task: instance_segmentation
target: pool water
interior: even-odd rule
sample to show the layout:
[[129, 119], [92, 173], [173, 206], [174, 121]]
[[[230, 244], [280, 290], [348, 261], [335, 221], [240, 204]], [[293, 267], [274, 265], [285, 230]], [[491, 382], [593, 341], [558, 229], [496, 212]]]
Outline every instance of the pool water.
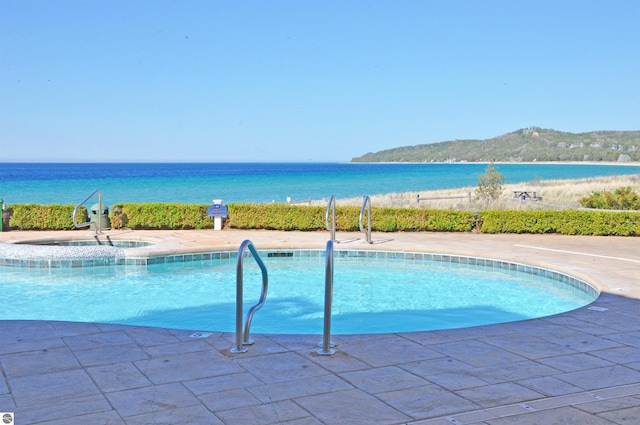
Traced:
[[[595, 290], [549, 278], [546, 270], [535, 274], [514, 270], [516, 265], [496, 267], [496, 262], [486, 260], [487, 265], [463, 264], [458, 261], [438, 261], [406, 255], [401, 258], [357, 256], [346, 253], [335, 257], [332, 334], [403, 332], [457, 328], [543, 317], [575, 309], [590, 303], [597, 295]], [[34, 268], [0, 267], [0, 298], [4, 307], [0, 312], [0, 320], [27, 319], [115, 323], [205, 331], [235, 331], [236, 258], [231, 258], [140, 266], [122, 265], [76, 268]], [[323, 316], [325, 261], [323, 251], [311, 251], [294, 257], [261, 256], [269, 272], [269, 289], [266, 303], [254, 316], [251, 333], [304, 334], [322, 334]], [[260, 270], [252, 259], [244, 259], [244, 297], [245, 313], [259, 298], [262, 280]]]

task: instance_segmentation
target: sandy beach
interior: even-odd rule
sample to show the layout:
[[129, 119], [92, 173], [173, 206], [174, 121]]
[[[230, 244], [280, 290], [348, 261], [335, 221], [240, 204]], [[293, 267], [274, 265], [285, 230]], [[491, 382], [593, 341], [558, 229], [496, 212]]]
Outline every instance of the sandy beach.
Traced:
[[[475, 193], [477, 186], [470, 186], [457, 188], [428, 191], [379, 194], [369, 195], [373, 206], [380, 207], [424, 208], [468, 210], [483, 209], [571, 209], [580, 207], [579, 199], [588, 196], [594, 192], [612, 191], [622, 187], [631, 187], [635, 192], [640, 193], [640, 174], [635, 175], [613, 176], [560, 180], [539, 180], [526, 183], [512, 184], [507, 183], [503, 185], [503, 194], [500, 200], [488, 203], [475, 199]], [[513, 191], [522, 189], [536, 190], [542, 201], [523, 203], [513, 199]], [[338, 204], [348, 206], [361, 206], [364, 198], [359, 198], [337, 199]], [[326, 205], [326, 200], [311, 201], [311, 205]]]

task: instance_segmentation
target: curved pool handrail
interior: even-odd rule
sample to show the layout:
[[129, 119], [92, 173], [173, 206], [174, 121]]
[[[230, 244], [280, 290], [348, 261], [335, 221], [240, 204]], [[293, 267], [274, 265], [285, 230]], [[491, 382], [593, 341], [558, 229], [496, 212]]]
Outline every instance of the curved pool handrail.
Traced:
[[78, 224], [77, 221], [77, 213], [80, 208], [90, 199], [95, 195], [98, 194], [99, 213], [103, 212], [102, 211], [102, 198], [101, 191], [97, 189], [88, 196], [74, 208], [72, 217], [74, 226], [78, 228], [90, 226], [93, 224], [95, 225], [95, 234], [97, 235], [102, 233], [101, 224], [100, 218], [97, 222], [89, 221]]
[[[325, 220], [326, 230], [331, 231], [331, 240], [335, 242], [336, 222], [336, 207], [335, 196], [332, 195], [329, 200], [325, 216]], [[332, 222], [330, 227], [329, 216], [332, 211]]]
[[[266, 267], [259, 256], [253, 244], [250, 240], [244, 240], [239, 248], [237, 257], [236, 288], [236, 345], [231, 350], [232, 353], [242, 353], [249, 350], [242, 345], [250, 345], [254, 343], [249, 337], [251, 324], [254, 313], [262, 307], [266, 300], [268, 285], [268, 275]], [[244, 253], [248, 248], [253, 257], [256, 261], [262, 272], [262, 291], [258, 303], [249, 309], [247, 315], [243, 334], [242, 327], [243, 293], [243, 265]]]
[[371, 232], [371, 212], [372, 210], [370, 196], [364, 196], [363, 203], [360, 213], [359, 218], [359, 225], [361, 233], [365, 231], [363, 224], [363, 218], [365, 211], [368, 205], [367, 213], [368, 225], [366, 231], [366, 242], [372, 245]]
[[332, 345], [330, 341], [330, 335], [333, 293], [334, 271], [334, 256], [333, 241], [329, 240], [326, 245], [326, 260], [325, 283], [324, 317], [323, 338], [321, 349], [316, 352], [320, 355], [331, 355], [335, 353], [335, 350], [331, 349]]

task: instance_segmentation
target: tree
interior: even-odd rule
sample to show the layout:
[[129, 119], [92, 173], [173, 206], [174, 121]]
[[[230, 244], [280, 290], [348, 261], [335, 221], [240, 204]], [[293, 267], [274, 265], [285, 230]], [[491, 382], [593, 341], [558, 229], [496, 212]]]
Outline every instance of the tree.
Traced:
[[475, 193], [478, 198], [485, 200], [495, 200], [499, 199], [503, 191], [502, 185], [505, 180], [504, 175], [500, 173], [492, 160], [486, 168], [484, 173], [479, 174], [478, 186]]

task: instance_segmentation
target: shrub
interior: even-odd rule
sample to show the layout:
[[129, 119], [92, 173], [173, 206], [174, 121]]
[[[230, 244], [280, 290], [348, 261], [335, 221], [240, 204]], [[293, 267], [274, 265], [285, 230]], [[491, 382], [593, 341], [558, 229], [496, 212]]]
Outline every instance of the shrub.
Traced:
[[623, 213], [583, 211], [512, 211], [495, 210], [482, 212], [482, 220], [481, 233], [534, 233], [538, 234], [553, 233], [568, 235], [632, 236], [640, 236], [640, 213]]
[[494, 201], [499, 199], [501, 196], [503, 191], [502, 184], [504, 184], [505, 179], [503, 174], [499, 172], [492, 161], [486, 168], [484, 173], [479, 175], [478, 187], [475, 192], [477, 197], [483, 200], [490, 200]]
[[624, 210], [640, 210], [640, 196], [634, 191], [632, 187], [625, 187], [621, 188], [615, 189], [613, 193], [608, 191], [602, 192], [594, 192], [590, 195], [582, 198], [578, 201], [582, 207], [597, 209]]
[[160, 230], [175, 229], [185, 230], [188, 229], [198, 229], [213, 228], [214, 224], [213, 220], [207, 216], [207, 205], [201, 204], [157, 203], [120, 203], [114, 204], [109, 216], [114, 228], [128, 227], [132, 229], [156, 229]]
[[[484, 233], [555, 233], [569, 235], [599, 235], [640, 236], [640, 212], [560, 211], [489, 210], [482, 212], [477, 216], [471, 211], [438, 210], [399, 208], [372, 208], [372, 230], [386, 232], [411, 231], [466, 232], [478, 229]], [[110, 214], [113, 229], [128, 227], [134, 229], [212, 229], [215, 222], [207, 215], [207, 204], [151, 203], [143, 204], [131, 203], [114, 204]], [[277, 204], [228, 204], [229, 217], [225, 222], [225, 227], [239, 229], [255, 229], [313, 231], [325, 230], [325, 208]], [[12, 205], [8, 211], [12, 213], [10, 224], [11, 229], [30, 230], [70, 230], [74, 228], [72, 220], [74, 205]], [[347, 206], [336, 208], [336, 229], [340, 231], [358, 231], [360, 208]], [[86, 209], [80, 208], [78, 222], [88, 221]]]
[[[325, 209], [321, 207], [307, 207], [291, 205], [273, 204], [228, 204], [229, 217], [225, 225], [232, 228], [245, 229], [293, 230], [319, 230], [325, 227], [324, 217]], [[338, 217], [335, 221], [339, 222]]]
[[[54, 205], [32, 204], [15, 204], [10, 207], [8, 211], [11, 217], [9, 221], [9, 229], [32, 230], [71, 230], [75, 228], [72, 217], [75, 206], [71, 205]], [[81, 223], [88, 221], [88, 217], [86, 208], [82, 207], [78, 210], [77, 221]]]

